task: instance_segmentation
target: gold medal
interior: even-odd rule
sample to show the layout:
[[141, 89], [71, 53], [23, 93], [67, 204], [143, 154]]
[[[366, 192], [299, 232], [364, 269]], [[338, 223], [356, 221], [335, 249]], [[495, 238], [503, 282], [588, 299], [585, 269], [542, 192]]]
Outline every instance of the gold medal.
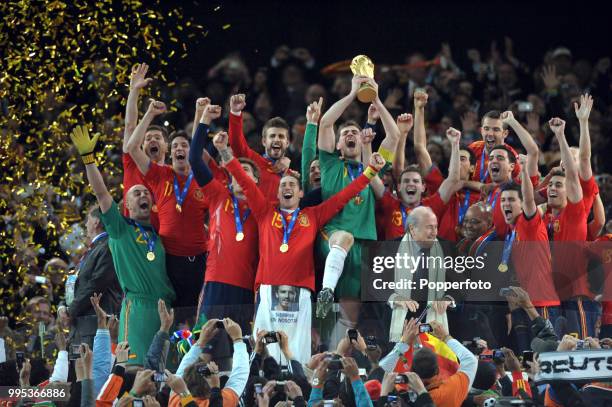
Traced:
[[242, 232], [238, 232], [235, 237], [236, 241], [242, 241], [244, 238], [244, 233]]
[[176, 206], [176, 208], [177, 212], [182, 213], [182, 209], [181, 205], [177, 203]]
[[148, 261], [153, 261], [155, 260], [155, 256], [154, 252], [150, 251], [149, 251], [146, 256]]
[[287, 252], [289, 248], [288, 244], [284, 243], [280, 246], [280, 251], [283, 253]]
[[503, 272], [507, 272], [508, 268], [507, 264], [503, 263], [501, 263], [498, 267], [498, 271]]

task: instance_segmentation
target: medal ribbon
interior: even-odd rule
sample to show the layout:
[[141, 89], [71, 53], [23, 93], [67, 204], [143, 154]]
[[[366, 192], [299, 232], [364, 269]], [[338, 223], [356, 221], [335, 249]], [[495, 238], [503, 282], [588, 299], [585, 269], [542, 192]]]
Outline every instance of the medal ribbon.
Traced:
[[[353, 170], [351, 163], [347, 163], [347, 172], [352, 181], [353, 181], [358, 177], [360, 176], [363, 171], [363, 164], [359, 163], [357, 167], [357, 173], [354, 173]], [[361, 197], [361, 190], [357, 195], [357, 196]]]
[[157, 235], [153, 232], [150, 236], [145, 229], [140, 223], [135, 221], [132, 219], [127, 219], [128, 223], [134, 226], [138, 227], [138, 228], [146, 243], [147, 244], [148, 252], [154, 252], [155, 244], [156, 238], [157, 240]]
[[493, 209], [494, 209], [498, 198], [501, 192], [498, 189], [497, 193], [493, 194], [494, 191], [491, 191], [487, 199], [487, 203], [490, 204]]
[[480, 169], [480, 182], [484, 183], [488, 176], [488, 168], [485, 168], [485, 160], [486, 150], [483, 149], [481, 158]]
[[239, 206], [238, 201], [234, 194], [232, 192], [230, 186], [230, 193], [233, 205], [234, 213], [234, 217], [236, 229], [236, 234], [243, 233], [243, 224], [247, 219], [250, 214], [251, 210], [249, 207], [244, 213], [244, 217], [241, 219]]
[[406, 232], [407, 228], [407, 224], [406, 222], [408, 214], [406, 210], [406, 209], [402, 203], [400, 203], [400, 209], [402, 217], [402, 224], [404, 232]]
[[503, 252], [502, 257], [501, 264], [506, 265], [507, 265], [512, 251], [513, 242], [514, 242], [516, 235], [516, 229], [513, 228], [512, 232], [506, 236], [504, 244]]
[[193, 173], [194, 172], [190, 171], [182, 191], [180, 191], [180, 189], [177, 176], [175, 174], [173, 184], [175, 196], [177, 204], [177, 205], [182, 206], [183, 203], [186, 197], [188, 190], [193, 178]]
[[298, 215], [300, 211], [300, 208], [298, 208], [293, 212], [292, 217], [288, 226], [284, 216], [283, 212], [279, 210], [283, 226], [283, 240], [282, 244], [288, 244], [288, 241], [290, 237], [290, 235], [295, 225]]
[[469, 189], [465, 192], [465, 196], [463, 204], [461, 205], [459, 209], [458, 220], [458, 224], [461, 225], [464, 217], [466, 213], [469, 206], [470, 194], [471, 191]]

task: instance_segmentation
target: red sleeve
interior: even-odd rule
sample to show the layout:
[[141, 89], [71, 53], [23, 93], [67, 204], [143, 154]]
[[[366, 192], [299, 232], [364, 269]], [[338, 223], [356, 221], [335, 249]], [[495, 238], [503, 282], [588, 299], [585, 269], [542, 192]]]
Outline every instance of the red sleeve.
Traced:
[[229, 183], [229, 180], [226, 172], [219, 166], [215, 160], [211, 158], [208, 163], [208, 166], [213, 176], [213, 178], [223, 183]]
[[[437, 191], [435, 194], [422, 200], [422, 205], [429, 207], [432, 209], [438, 220], [438, 225], [441, 219], [445, 212], [447, 207], [451, 203], [444, 203]], [[457, 199], [453, 196], [451, 196], [450, 200]]]
[[521, 371], [513, 371], [512, 374], [513, 381], [512, 384], [512, 393], [513, 397], [517, 397], [521, 398], [521, 394], [520, 394], [519, 390], [522, 390], [528, 394], [530, 398], [533, 398], [531, 388], [527, 380], [523, 380], [523, 376]]
[[243, 189], [248, 201], [249, 206], [253, 212], [254, 216], [260, 219], [270, 210], [270, 205], [257, 185], [243, 170], [238, 160], [234, 158], [230, 162], [226, 164], [226, 167], [232, 176], [236, 178], [239, 184]]
[[324, 202], [314, 207], [316, 217], [319, 226], [323, 226], [332, 218], [354, 197], [367, 186], [370, 181], [364, 174], [362, 174], [339, 192]]
[[591, 210], [595, 197], [599, 192], [598, 186], [593, 176], [589, 180], [585, 181], [579, 178], [580, 185], [583, 193], [583, 202], [585, 210], [588, 214]]
[[237, 157], [246, 157], [254, 160], [253, 155], [258, 155], [252, 151], [248, 145], [243, 131], [243, 121], [242, 114], [238, 116], [230, 112], [229, 125], [229, 144], [236, 158]]
[[444, 178], [441, 172], [437, 166], [433, 165], [429, 172], [424, 179], [426, 186], [426, 191], [428, 196], [435, 194], [444, 180]]

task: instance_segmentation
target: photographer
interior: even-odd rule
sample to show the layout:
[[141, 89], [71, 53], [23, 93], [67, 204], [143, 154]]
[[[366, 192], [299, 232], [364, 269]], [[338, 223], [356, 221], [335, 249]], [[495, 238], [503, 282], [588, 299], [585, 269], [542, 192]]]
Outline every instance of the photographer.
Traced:
[[[193, 398], [198, 406], [208, 406], [212, 391], [213, 385], [218, 385], [213, 377], [213, 373], [204, 362], [196, 362], [202, 352], [202, 348], [215, 336], [219, 329], [217, 325], [220, 320], [210, 319], [203, 327], [198, 341], [183, 358], [175, 375], [180, 376], [185, 380], [188, 390], [180, 394], [173, 392], [170, 398], [169, 406], [177, 406]], [[224, 407], [234, 407], [238, 405], [239, 397], [245, 389], [249, 373], [248, 364], [248, 354], [242, 338], [242, 331], [239, 325], [227, 318], [222, 320], [223, 328], [231, 338], [234, 350], [232, 371], [227, 382], [221, 392]]]

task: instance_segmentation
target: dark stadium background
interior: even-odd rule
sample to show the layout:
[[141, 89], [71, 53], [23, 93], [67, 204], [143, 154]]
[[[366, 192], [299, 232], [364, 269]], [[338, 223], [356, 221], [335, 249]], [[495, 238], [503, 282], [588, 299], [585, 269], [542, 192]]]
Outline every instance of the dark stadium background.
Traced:
[[[557, 46], [566, 46], [572, 51], [575, 60], [585, 57], [593, 61], [610, 54], [612, 30], [605, 2], [575, 1], [505, 1], [375, 1], [265, 1], [179, 2], [184, 11], [209, 30], [208, 37], [199, 40], [201, 53], [196, 57], [193, 51], [176, 72], [196, 77], [230, 51], [239, 49], [249, 64], [255, 66], [266, 65], [276, 46], [286, 44], [292, 47], [304, 46], [313, 52], [319, 67], [363, 53], [371, 57], [375, 63], [403, 63], [406, 55], [415, 51], [423, 51], [427, 57], [432, 57], [444, 40], [450, 43], [454, 59], [461, 64], [466, 60], [465, 51], [470, 48], [479, 48], [484, 58], [492, 40], [497, 40], [498, 47], [503, 53], [503, 37], [508, 34], [514, 41], [515, 53], [519, 59], [532, 64], [540, 63], [545, 52]], [[232, 26], [226, 30], [222, 28], [226, 23]]]

